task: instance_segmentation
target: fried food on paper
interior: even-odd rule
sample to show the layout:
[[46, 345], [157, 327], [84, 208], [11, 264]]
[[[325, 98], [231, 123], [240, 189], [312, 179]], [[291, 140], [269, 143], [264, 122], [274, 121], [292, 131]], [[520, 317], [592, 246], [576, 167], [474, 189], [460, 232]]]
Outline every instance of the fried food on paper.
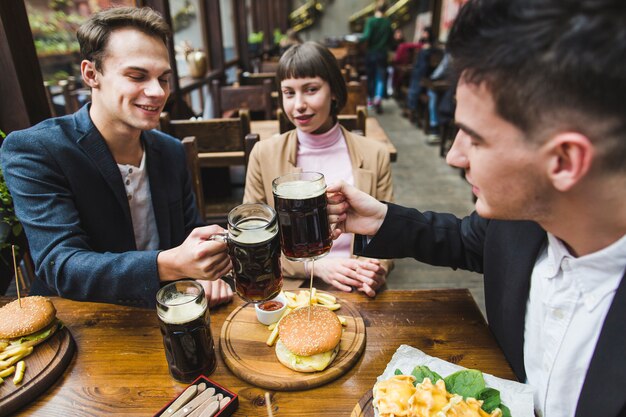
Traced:
[[498, 407], [490, 414], [481, 409], [482, 402], [470, 397], [465, 400], [461, 396], [447, 392], [444, 380], [439, 380], [433, 385], [429, 378], [425, 378], [423, 382], [413, 386], [415, 379], [412, 375], [395, 375], [388, 379], [376, 383], [373, 390], [373, 404], [378, 409], [380, 417], [450, 417], [454, 416], [463, 417], [502, 417], [502, 412]]

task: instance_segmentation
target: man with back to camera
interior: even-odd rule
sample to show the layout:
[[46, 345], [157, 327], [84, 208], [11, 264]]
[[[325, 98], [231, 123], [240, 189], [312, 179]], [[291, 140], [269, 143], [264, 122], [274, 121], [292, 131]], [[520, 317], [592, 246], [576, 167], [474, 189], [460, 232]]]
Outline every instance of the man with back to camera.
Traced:
[[475, 212], [461, 220], [450, 214], [423, 212], [383, 203], [342, 183], [328, 187], [330, 221], [336, 225], [335, 236], [346, 231], [367, 236], [357, 253], [374, 257], [411, 257], [427, 263], [484, 273], [487, 315], [490, 327], [519, 380], [535, 388], [535, 409], [538, 417], [626, 416], [626, 129], [626, 4], [620, 0], [471, 0], [461, 11], [450, 34], [448, 47], [460, 78], [457, 91], [456, 121], [460, 129], [446, 162], [463, 169], [477, 199]]
[[72, 299], [154, 307], [156, 293], [163, 282], [188, 277], [198, 279], [204, 288], [210, 305], [228, 302], [232, 297], [230, 286], [220, 279], [231, 267], [225, 244], [206, 240], [213, 234], [224, 230], [218, 226], [203, 226], [195, 202], [182, 145], [178, 140], [155, 130], [169, 93], [170, 64], [166, 44], [170, 33], [167, 25], [159, 14], [148, 8], [113, 8], [94, 14], [79, 30], [77, 35], [82, 53], [81, 72], [85, 85], [91, 88], [91, 102], [72, 115], [48, 120], [28, 129], [11, 133], [3, 143], [1, 157], [4, 175], [14, 201], [16, 213], [24, 226], [39, 279], [32, 284], [31, 294], [56, 295]]

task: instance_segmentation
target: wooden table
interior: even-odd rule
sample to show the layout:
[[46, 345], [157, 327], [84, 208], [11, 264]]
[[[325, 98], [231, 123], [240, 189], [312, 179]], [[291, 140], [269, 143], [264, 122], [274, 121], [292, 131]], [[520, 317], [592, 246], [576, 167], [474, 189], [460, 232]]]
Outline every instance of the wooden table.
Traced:
[[[395, 147], [376, 118], [369, 116], [366, 121], [366, 136], [384, 143], [390, 154], [390, 160], [394, 163], [397, 159], [397, 151]], [[268, 139], [279, 132], [278, 120], [263, 120], [261, 121], [251, 121], [251, 132], [259, 134], [261, 140]]]
[[[367, 335], [365, 352], [353, 368], [340, 378], [326, 385], [303, 392], [279, 392], [272, 394], [276, 417], [297, 416], [348, 416], [361, 397], [371, 388], [400, 344], [408, 344], [436, 357], [512, 380], [513, 374], [468, 290], [383, 291], [374, 300], [359, 294], [336, 293], [355, 304], [365, 321]], [[155, 311], [98, 303], [82, 303], [52, 297], [60, 318], [71, 332], [77, 344], [77, 352], [65, 373], [56, 383], [34, 402], [20, 411], [21, 415], [46, 416], [97, 416], [106, 415], [143, 416], [152, 415], [184, 389], [185, 385], [176, 382], [169, 376]], [[218, 352], [217, 368], [210, 378], [240, 395], [240, 406], [235, 416], [267, 416], [265, 407], [254, 402], [257, 395], [263, 395], [264, 391], [237, 378], [226, 366]], [[237, 299], [231, 304], [215, 309], [211, 314], [213, 336], [217, 338], [225, 318], [241, 301]], [[0, 298], [0, 305], [9, 300]]]

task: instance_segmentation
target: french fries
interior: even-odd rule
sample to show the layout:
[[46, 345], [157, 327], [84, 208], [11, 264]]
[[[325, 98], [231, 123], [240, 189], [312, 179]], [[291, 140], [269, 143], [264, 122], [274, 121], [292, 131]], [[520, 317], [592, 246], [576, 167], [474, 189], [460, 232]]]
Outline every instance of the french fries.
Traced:
[[24, 360], [19, 360], [21, 361], [17, 362], [15, 374], [13, 379], [13, 383], [16, 385], [22, 382], [24, 375], [26, 366]]
[[289, 314], [294, 309], [287, 307], [281, 316], [277, 323], [275, 323], [275, 327], [273, 328], [271, 333], [267, 340], [266, 339], [266, 344], [271, 347], [275, 343], [278, 336], [278, 324], [282, 318]]
[[[309, 302], [313, 305], [320, 305], [334, 311], [340, 309], [341, 305], [337, 301], [336, 297], [327, 293], [318, 292], [316, 288], [312, 288], [311, 297], [309, 297], [310, 292], [307, 290], [301, 290], [297, 293], [289, 291], [283, 291], [287, 299], [287, 308], [281, 317], [278, 321], [267, 326], [269, 331], [271, 332], [266, 342], [267, 346], [273, 346], [278, 337], [278, 325], [281, 319], [297, 308], [309, 306]], [[346, 317], [338, 316], [342, 326], [346, 326], [347, 322]]]
[[13, 380], [14, 384], [19, 384], [23, 379], [26, 365], [23, 359], [32, 353], [34, 348], [30, 346], [3, 344], [4, 346], [0, 348], [0, 385], [4, 380], [4, 379], [15, 373]]
[[12, 366], [2, 371], [0, 371], [0, 376], [1, 378], [5, 378], [11, 375], [12, 375], [15, 370], [15, 366]]

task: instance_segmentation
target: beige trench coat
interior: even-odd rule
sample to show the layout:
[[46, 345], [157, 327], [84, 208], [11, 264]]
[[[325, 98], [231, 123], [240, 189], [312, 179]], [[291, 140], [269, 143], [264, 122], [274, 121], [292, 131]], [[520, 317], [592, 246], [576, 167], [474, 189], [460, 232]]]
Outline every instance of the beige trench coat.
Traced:
[[[295, 129], [285, 133], [257, 143], [253, 149], [248, 164], [244, 197], [243, 203], [262, 202], [274, 207], [274, 203], [272, 191], [272, 180], [280, 176], [289, 173], [303, 171], [296, 166], [298, 140]], [[354, 184], [357, 188], [370, 194], [379, 200], [393, 201], [393, 190], [391, 174], [389, 153], [385, 146], [377, 141], [354, 134], [341, 127], [347, 146], [353, 170]], [[285, 283], [285, 288], [296, 288], [307, 278], [304, 269], [304, 263], [289, 261], [283, 256], [281, 260], [284, 277], [295, 278]], [[381, 260], [383, 267], [389, 272], [393, 267], [393, 262], [389, 260]]]

